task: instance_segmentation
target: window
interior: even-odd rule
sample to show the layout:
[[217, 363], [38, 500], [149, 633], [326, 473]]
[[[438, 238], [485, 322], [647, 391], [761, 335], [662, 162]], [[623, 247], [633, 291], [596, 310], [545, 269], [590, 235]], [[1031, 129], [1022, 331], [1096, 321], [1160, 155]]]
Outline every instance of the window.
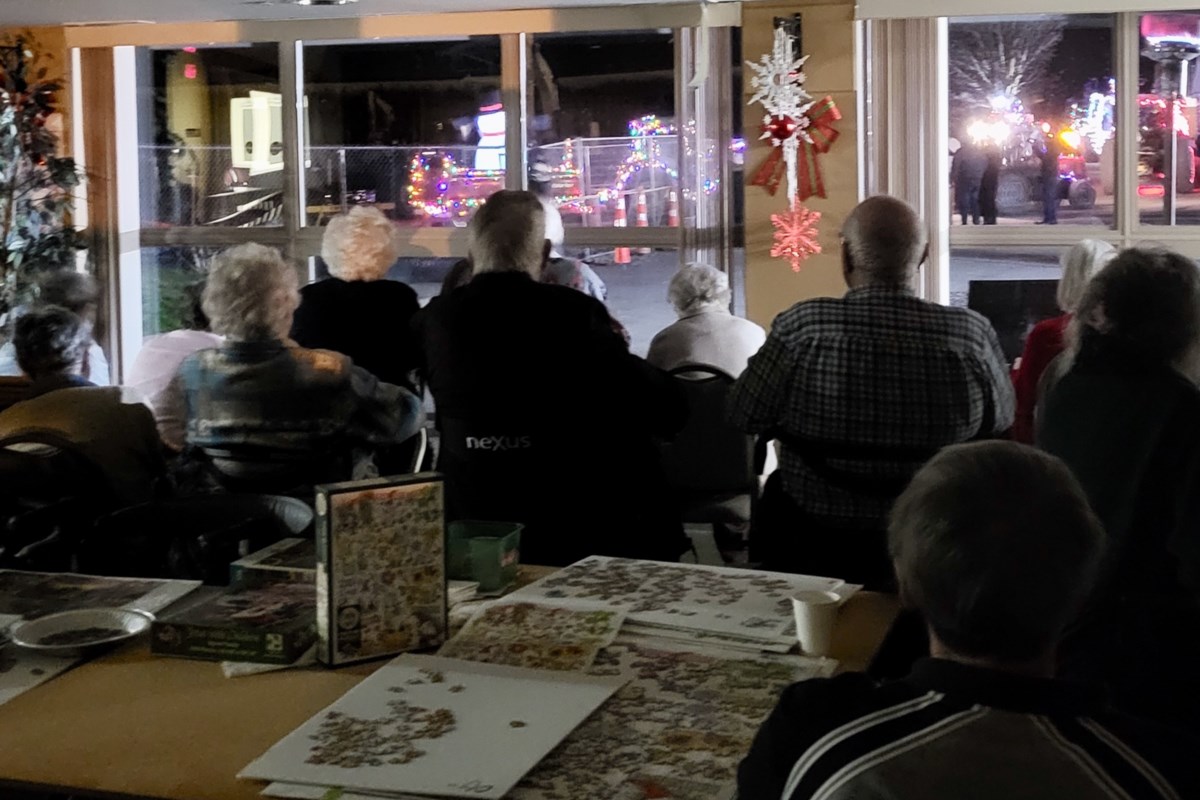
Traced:
[[967, 306], [981, 313], [991, 321], [999, 336], [1002, 348], [1010, 363], [1020, 355], [1029, 330], [1038, 322], [1061, 314], [1056, 302], [1057, 283], [1061, 273], [1059, 262], [1060, 247], [1012, 247], [1001, 249], [979, 249], [957, 248], [951, 251], [950, 268], [950, 303], [955, 306]]
[[1197, 58], [1200, 54], [1200, 13], [1161, 13], [1140, 15], [1138, 110], [1137, 196], [1140, 222], [1147, 225], [1200, 225], [1200, 178], [1197, 174], [1197, 144], [1200, 133], [1200, 90]]
[[542, 33], [531, 36], [527, 76], [529, 88], [528, 141], [531, 188], [554, 197], [568, 226], [613, 227], [623, 211], [628, 226], [669, 227], [679, 214], [679, 153], [675, 95], [675, 31], [667, 30], [584, 33]]
[[277, 44], [273, 43], [215, 47], [145, 48], [138, 51], [139, 106], [139, 171], [142, 227], [146, 228], [178, 226], [257, 227], [282, 225], [284, 144]]
[[210, 260], [222, 249], [215, 247], [150, 247], [141, 249], [142, 281], [142, 319], [143, 337], [188, 327], [194, 297], [192, 293], [205, 277]]
[[951, 163], [951, 202], [955, 225], [1037, 223], [1113, 226], [1116, 149], [1113, 15], [1099, 14], [950, 19], [949, 28], [949, 108]]
[[505, 186], [507, 113], [500, 93], [501, 53], [499, 36], [474, 36], [448, 40], [325, 45], [312, 43], [304, 48], [304, 91], [306, 103], [306, 141], [304, 173], [307, 224], [318, 225], [353, 204], [375, 205], [400, 224], [410, 226], [464, 226], [482, 199]]

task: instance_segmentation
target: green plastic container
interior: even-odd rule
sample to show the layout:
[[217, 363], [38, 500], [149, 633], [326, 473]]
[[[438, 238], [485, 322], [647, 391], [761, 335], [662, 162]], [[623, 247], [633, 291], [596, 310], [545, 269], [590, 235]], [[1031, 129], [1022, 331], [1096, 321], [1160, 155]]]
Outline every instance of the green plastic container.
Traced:
[[450, 579], [475, 581], [479, 583], [481, 592], [495, 592], [512, 585], [516, 580], [519, 561], [520, 536], [523, 524], [507, 522], [463, 520], [448, 523], [448, 559], [447, 574]]

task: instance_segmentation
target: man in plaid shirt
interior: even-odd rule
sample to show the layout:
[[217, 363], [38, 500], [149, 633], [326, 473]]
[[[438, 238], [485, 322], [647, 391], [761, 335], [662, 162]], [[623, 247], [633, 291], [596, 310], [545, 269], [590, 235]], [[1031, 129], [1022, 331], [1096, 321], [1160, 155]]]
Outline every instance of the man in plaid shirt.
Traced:
[[918, 468], [943, 446], [1006, 432], [1013, 422], [1014, 398], [1008, 367], [991, 324], [974, 311], [929, 303], [915, 297], [910, 287], [928, 251], [922, 225], [913, 208], [894, 198], [879, 196], [864, 201], [850, 214], [842, 230], [844, 275], [850, 291], [842, 298], [821, 298], [800, 302], [777, 317], [767, 341], [734, 386], [730, 400], [732, 421], [748, 432], [773, 436], [782, 442], [781, 469], [768, 480], [754, 523], [754, 556], [768, 568], [830, 575], [876, 586], [889, 584], [891, 572], [884, 541], [885, 519], [892, 503]]

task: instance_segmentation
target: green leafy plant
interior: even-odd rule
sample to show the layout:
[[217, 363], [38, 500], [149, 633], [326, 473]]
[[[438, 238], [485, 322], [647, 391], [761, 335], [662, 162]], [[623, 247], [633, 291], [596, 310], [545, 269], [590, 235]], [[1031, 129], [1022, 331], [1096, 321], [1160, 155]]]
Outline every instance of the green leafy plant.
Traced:
[[61, 84], [47, 78], [48, 71], [27, 38], [0, 43], [0, 315], [30, 300], [36, 275], [44, 271], [74, 267], [76, 251], [85, 247], [82, 237], [72, 224], [73, 191], [81, 180], [73, 158], [59, 156], [59, 137], [46, 123], [55, 112]]

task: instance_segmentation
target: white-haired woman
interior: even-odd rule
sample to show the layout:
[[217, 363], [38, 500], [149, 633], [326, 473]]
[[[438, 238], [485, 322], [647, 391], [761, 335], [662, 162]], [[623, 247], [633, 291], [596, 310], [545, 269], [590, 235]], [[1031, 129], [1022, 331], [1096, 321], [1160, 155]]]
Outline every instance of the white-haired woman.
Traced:
[[541, 272], [540, 279], [542, 283], [565, 286], [578, 290], [602, 302], [607, 300], [607, 288], [601, 278], [585, 263], [577, 259], [566, 257], [561, 253], [565, 238], [565, 231], [561, 214], [555, 204], [547, 198], [539, 197], [545, 213], [545, 238], [550, 244], [550, 252]]
[[708, 265], [695, 264], [684, 267], [675, 274], [669, 284], [668, 297], [680, 319], [658, 333], [652, 341], [647, 356], [647, 361], [660, 368], [669, 371], [685, 364], [703, 364], [717, 368], [735, 378], [743, 372], [750, 357], [760, 349], [766, 338], [764, 330], [753, 322], [733, 315], [729, 309], [731, 298], [728, 277], [722, 272]]
[[227, 338], [220, 348], [201, 351], [184, 360], [180, 373], [188, 412], [187, 445], [202, 450], [227, 485], [296, 486], [362, 475], [370, 456], [385, 452], [414, 435], [424, 420], [419, 400], [406, 389], [382, 382], [345, 356], [331, 351], [300, 348], [286, 339], [299, 298], [296, 273], [274, 249], [248, 243], [225, 251], [214, 259], [203, 295], [203, 308], [214, 332]]
[[1016, 413], [1011, 435], [1014, 440], [1026, 443], [1034, 443], [1034, 417], [1039, 383], [1047, 367], [1065, 348], [1064, 337], [1069, 323], [1083, 296], [1089, 280], [1116, 255], [1116, 250], [1107, 242], [1086, 238], [1065, 251], [1060, 258], [1062, 273], [1057, 290], [1057, 304], [1064, 314], [1041, 322], [1030, 329], [1019, 364], [1013, 376], [1016, 398]]
[[328, 349], [345, 355], [384, 382], [414, 388], [413, 373], [417, 366], [417, 352], [409, 321], [420, 307], [415, 291], [405, 283], [384, 279], [400, 253], [396, 226], [375, 207], [356, 206], [347, 213], [331, 219], [324, 232], [321, 255], [329, 270], [330, 278], [306, 286], [300, 291], [301, 300], [291, 327], [291, 337], [302, 347]]

